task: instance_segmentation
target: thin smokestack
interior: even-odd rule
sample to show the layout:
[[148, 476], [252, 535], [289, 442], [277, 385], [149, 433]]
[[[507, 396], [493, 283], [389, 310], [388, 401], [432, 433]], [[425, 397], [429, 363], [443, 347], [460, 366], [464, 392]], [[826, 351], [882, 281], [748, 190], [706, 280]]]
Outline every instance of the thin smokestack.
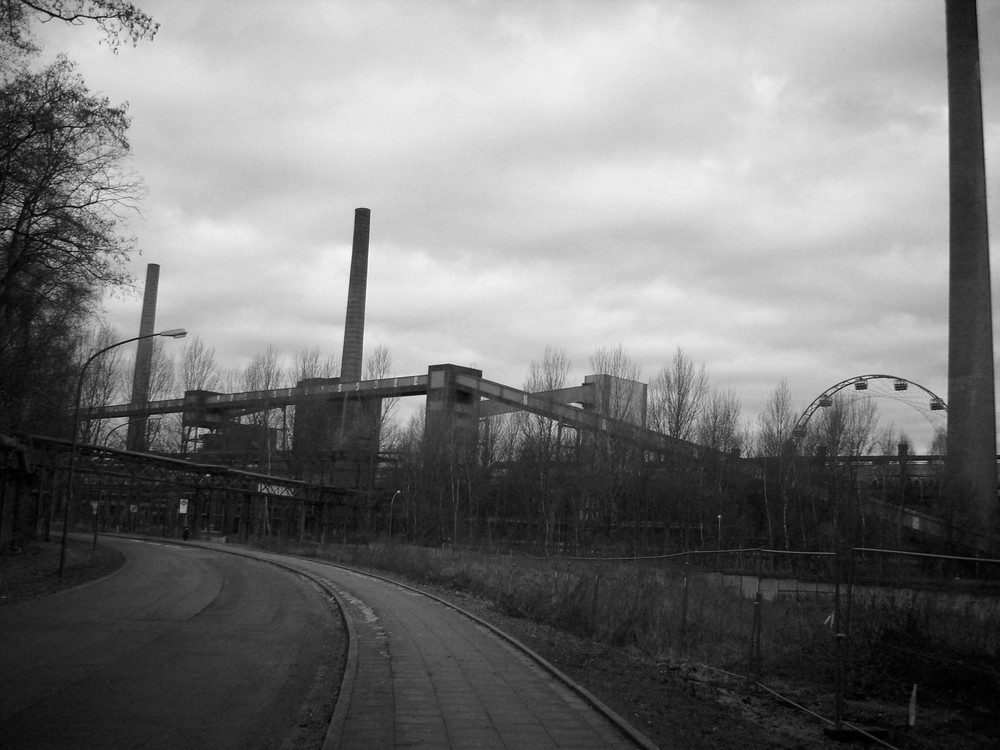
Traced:
[[[138, 340], [133, 380], [131, 403], [135, 405], [148, 403], [151, 374], [153, 343], [152, 337]], [[158, 288], [158, 282], [160, 265], [148, 263], [139, 332], [138, 336], [151, 336], [155, 331], [155, 322]], [[146, 451], [147, 417], [133, 417], [128, 425], [127, 448], [133, 451]]]
[[946, 0], [947, 65], [948, 69], [950, 213], [949, 340], [947, 465], [952, 499], [971, 501], [969, 509], [977, 517], [984, 533], [996, 531], [997, 490], [994, 373], [991, 293], [977, 11], [975, 0]]
[[346, 317], [345, 321], [344, 342], [341, 369], [341, 381], [356, 381], [362, 379], [363, 363], [363, 352], [368, 262], [370, 230], [370, 208], [357, 208], [355, 212], [355, 220]]

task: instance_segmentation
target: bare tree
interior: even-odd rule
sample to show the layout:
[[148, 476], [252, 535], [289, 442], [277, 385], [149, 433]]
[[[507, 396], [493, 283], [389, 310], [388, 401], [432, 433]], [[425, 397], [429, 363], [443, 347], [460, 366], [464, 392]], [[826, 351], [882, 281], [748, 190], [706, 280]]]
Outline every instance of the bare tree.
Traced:
[[717, 543], [721, 544], [723, 523], [730, 529], [741, 530], [747, 525], [736, 520], [739, 516], [738, 499], [739, 488], [733, 489], [734, 483], [738, 481], [738, 471], [733, 470], [737, 459], [747, 438], [746, 431], [741, 419], [741, 402], [734, 392], [713, 390], [708, 397], [695, 431], [696, 442], [710, 449], [703, 462], [704, 484], [698, 490], [698, 521], [702, 529], [715, 527], [720, 535]]
[[872, 445], [878, 424], [877, 407], [872, 397], [852, 398], [837, 394], [833, 396], [831, 405], [820, 410], [820, 417], [816, 426], [816, 436], [830, 456], [855, 456], [867, 453]]
[[[177, 378], [177, 365], [162, 339], [156, 338], [153, 342], [149, 390], [149, 397], [151, 401], [166, 399], [174, 395]], [[151, 449], [167, 451], [176, 451], [182, 437], [181, 431], [182, 427], [181, 414], [168, 414], [156, 419], [148, 419], [146, 423], [147, 434], [146, 443]]]
[[218, 376], [218, 390], [224, 393], [234, 393], [243, 391], [245, 387], [245, 373], [243, 368], [235, 367], [227, 367], [220, 370]]
[[564, 349], [551, 345], [546, 345], [541, 363], [532, 360], [529, 366], [529, 373], [525, 383], [525, 390], [529, 392], [536, 392], [554, 390], [566, 387], [571, 369], [571, 363]]
[[[523, 390], [532, 393], [557, 390], [566, 387], [571, 367], [570, 361], [563, 349], [547, 344], [541, 362], [534, 360], [530, 362], [528, 374], [523, 384]], [[558, 424], [549, 418], [520, 411], [515, 419], [521, 438], [522, 448], [548, 460], [554, 458], [557, 450]]]
[[[872, 396], [850, 397], [839, 393], [833, 396], [831, 404], [821, 410], [820, 417], [814, 429], [815, 438], [822, 447], [828, 457], [826, 468], [827, 504], [832, 513], [831, 526], [833, 538], [824, 541], [838, 544], [864, 538], [865, 517], [861, 510], [857, 480], [857, 464], [853, 462], [841, 462], [838, 457], [863, 455], [870, 451], [878, 424], [877, 408]], [[813, 509], [813, 528], [817, 527], [818, 512]]]
[[[216, 351], [214, 347], [208, 347], [200, 338], [195, 337], [184, 346], [181, 356], [179, 368], [180, 386], [185, 391], [201, 391], [240, 390], [234, 385], [238, 379], [232, 371], [222, 372], [216, 360]], [[182, 419], [181, 430], [181, 451], [186, 453], [190, 444], [197, 444], [199, 433], [198, 427], [183, 424]]]
[[792, 468], [790, 442], [797, 417], [786, 381], [782, 380], [771, 394], [762, 412], [758, 415], [757, 454], [764, 463], [763, 487], [765, 516], [768, 536], [771, 546], [775, 546], [774, 519], [771, 504], [770, 488], [774, 486], [778, 495], [777, 500], [781, 510], [781, 526], [786, 550], [790, 545], [789, 522], [789, 473]]
[[[376, 421], [370, 426], [375, 439], [376, 451], [380, 444], [385, 444], [392, 441], [395, 428], [394, 415], [398, 405], [398, 397], [379, 398], [376, 407], [372, 409], [372, 416]], [[365, 365], [365, 378], [372, 380], [388, 377], [392, 370], [392, 359], [391, 350], [386, 345], [379, 345], [373, 351]]]
[[73, 362], [80, 336], [97, 310], [103, 288], [126, 285], [130, 280], [125, 265], [134, 245], [119, 235], [124, 214], [142, 194], [141, 184], [126, 167], [128, 115], [124, 106], [112, 107], [107, 99], [91, 95], [69, 59], [60, 55], [50, 66], [32, 65], [41, 49], [31, 31], [35, 21], [61, 20], [76, 25], [90, 20], [105, 30], [105, 41], [114, 49], [124, 40], [152, 39], [158, 25], [142, 11], [124, 0], [0, 0], [0, 373], [0, 430], [60, 431], [75, 385]]
[[[255, 353], [241, 372], [241, 388], [246, 391], [272, 390], [282, 387], [283, 369], [277, 349], [269, 344], [263, 352]], [[259, 433], [255, 438], [270, 468], [273, 444], [272, 432], [281, 427], [283, 436], [287, 437], [287, 424], [283, 418], [285, 412], [269, 408], [247, 416], [248, 423], [259, 427]]]
[[433, 523], [429, 518], [432, 514], [432, 509], [428, 487], [433, 480], [426, 465], [426, 456], [424, 439], [425, 427], [425, 414], [423, 410], [417, 410], [410, 418], [405, 426], [400, 430], [395, 449], [397, 459], [392, 468], [392, 480], [394, 488], [400, 491], [400, 496], [394, 507], [396, 521], [393, 529], [398, 533], [404, 533], [416, 538], [426, 533]]
[[650, 382], [649, 405], [649, 422], [651, 428], [682, 440], [691, 440], [697, 423], [709, 393], [709, 378], [704, 365], [697, 368], [688, 356], [678, 347], [669, 365], [664, 366]]
[[[341, 366], [335, 354], [323, 353], [318, 347], [298, 349], [295, 353], [290, 367], [289, 380], [293, 383], [298, 384], [304, 381], [319, 378], [331, 379], [337, 376]], [[287, 435], [294, 435], [297, 442], [296, 449], [300, 454], [309, 453], [303, 446], [309, 444], [310, 440], [306, 435], [309, 430], [303, 430], [302, 425], [299, 421], [300, 416], [307, 424], [309, 420], [305, 415], [326, 414], [328, 418], [334, 407], [321, 398], [321, 400], [297, 405], [283, 410]], [[313, 435], [313, 439], [318, 439], [320, 433], [330, 429], [329, 423], [325, 429]]]
[[134, 244], [119, 234], [123, 213], [134, 207], [142, 192], [140, 182], [129, 172], [125, 159], [129, 148], [126, 136], [129, 121], [124, 107], [112, 107], [107, 100], [91, 95], [71, 63], [62, 56], [53, 64], [37, 71], [24, 69], [9, 77], [0, 75], [0, 372], [0, 425], [33, 421], [26, 409], [34, 403], [34, 382], [47, 381], [50, 401], [56, 388], [50, 373], [64, 369], [51, 360], [52, 351], [65, 358], [99, 303], [102, 288], [126, 285], [130, 280], [125, 266]]
[[[511, 419], [516, 428], [519, 463], [522, 469], [522, 489], [517, 514], [531, 523], [538, 523], [539, 541], [546, 547], [552, 542], [552, 531], [556, 521], [556, 483], [553, 476], [556, 464], [560, 460], [562, 429], [558, 421], [528, 412], [517, 412]], [[570, 361], [563, 349], [547, 344], [541, 362], [532, 359], [523, 387], [526, 392], [536, 393], [557, 390], [566, 386], [570, 371]]]
[[170, 398], [175, 394], [177, 375], [177, 367], [171, 352], [166, 349], [165, 342], [158, 338], [153, 341], [150, 375], [149, 394], [150, 400], [160, 400]]
[[[635, 487], [643, 465], [643, 453], [628, 441], [599, 432], [586, 440], [590, 451], [588, 471], [590, 475], [587, 485], [578, 501], [589, 521], [602, 526], [604, 535], [610, 540], [614, 538], [616, 529], [623, 520], [631, 518], [636, 535], [644, 520], [638, 507]], [[596, 397], [599, 411], [613, 419], [644, 425], [646, 402], [646, 386], [637, 382], [640, 374], [640, 367], [620, 342], [613, 348], [599, 347], [590, 358], [590, 366], [597, 379]]]
[[[114, 403], [120, 399], [124, 356], [120, 348], [113, 348], [91, 361], [83, 375], [80, 404], [84, 408], [94, 408]], [[120, 333], [112, 327], [104, 325], [88, 331], [79, 348], [77, 358], [79, 363], [78, 368], [93, 354], [121, 339]], [[80, 442], [100, 443], [110, 428], [103, 427], [100, 421], [82, 421], [80, 428]]]
[[934, 433], [929, 452], [931, 455], [942, 456], [946, 455], [947, 451], [947, 432], [946, 428], [937, 428]]
[[269, 390], [282, 387], [283, 370], [278, 352], [274, 346], [269, 344], [263, 352], [255, 353], [242, 371], [242, 385], [244, 390], [249, 391]]
[[366, 379], [376, 379], [388, 376], [392, 368], [392, 358], [391, 351], [388, 346], [382, 345], [377, 345], [366, 362], [365, 367], [365, 375]]
[[35, 53], [40, 49], [31, 32], [31, 22], [36, 19], [42, 22], [61, 21], [71, 25], [82, 25], [88, 22], [96, 24], [105, 34], [104, 42], [115, 52], [124, 41], [135, 44], [144, 39], [152, 40], [160, 25], [134, 4], [120, 0], [0, 0], [0, 43], [12, 51], [5, 51], [5, 58], [10, 59], [15, 57], [14, 52], [25, 54]]
[[741, 451], [743, 440], [743, 433], [741, 427], [741, 402], [735, 392], [731, 391], [713, 391], [708, 398], [696, 431], [698, 442], [706, 447], [723, 454], [730, 454]]
[[292, 366], [293, 382], [299, 382], [303, 380], [314, 378], [334, 378], [341, 368], [336, 354], [325, 354], [318, 348], [299, 349], [295, 354]]
[[890, 456], [897, 455], [901, 444], [905, 444], [910, 447], [912, 447], [909, 439], [907, 435], [896, 428], [894, 424], [890, 424], [886, 426], [881, 426], [876, 429], [871, 439], [871, 453], [878, 455]]
[[609, 376], [615, 380], [610, 384], [607, 392], [599, 396], [607, 415], [613, 419], [634, 421], [639, 410], [645, 411], [646, 403], [639, 403], [640, 391], [632, 386], [639, 379], [641, 370], [638, 364], [620, 342], [614, 348], [598, 347], [589, 359], [593, 374]]
[[786, 381], [782, 380], [772, 393], [758, 417], [758, 431], [759, 439], [758, 448], [760, 456], [779, 456], [785, 448], [787, 442], [792, 439], [792, 433], [797, 417], [797, 413], [793, 406], [790, 392]]
[[200, 338], [196, 337], [184, 346], [181, 358], [181, 385], [185, 391], [204, 390], [212, 391], [218, 388], [219, 382], [219, 370], [216, 360], [216, 353], [214, 347], [207, 347]]
[[521, 429], [518, 420], [520, 413], [495, 415], [480, 422], [480, 442], [482, 446], [481, 459], [483, 466], [488, 469], [498, 463], [510, 462], [516, 459], [518, 449], [521, 443], [520, 437]]

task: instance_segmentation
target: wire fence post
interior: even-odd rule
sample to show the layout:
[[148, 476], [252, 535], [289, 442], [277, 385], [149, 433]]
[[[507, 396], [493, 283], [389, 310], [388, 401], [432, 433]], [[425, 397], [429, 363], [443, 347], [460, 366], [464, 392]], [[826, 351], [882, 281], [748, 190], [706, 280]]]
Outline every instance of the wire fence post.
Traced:
[[851, 635], [853, 608], [855, 568], [855, 549], [852, 545], [848, 550], [847, 569], [847, 596], [843, 630], [844, 650], [843, 657], [846, 671], [843, 679], [847, 684], [853, 680], [852, 652]]
[[597, 632], [600, 598], [600, 585], [601, 567], [599, 562], [594, 572], [594, 581], [591, 605], [591, 626], [592, 632]]
[[844, 692], [843, 687], [843, 648], [844, 636], [842, 632], [842, 625], [841, 604], [840, 600], [842, 553], [841, 546], [838, 542], [835, 555], [834, 568], [834, 595], [833, 630], [835, 642], [835, 706], [834, 717], [835, 727], [838, 731], [842, 729]]
[[752, 626], [749, 645], [748, 664], [746, 679], [748, 686], [754, 677], [758, 675], [759, 671], [760, 647], [761, 621], [761, 593], [758, 587], [754, 600], [753, 609]]
[[686, 553], [685, 558], [682, 591], [680, 622], [680, 650], [682, 654], [686, 653], [686, 624], [689, 594], [690, 560], [690, 553]]
[[754, 601], [752, 630], [751, 634], [748, 676], [748, 684], [752, 676], [759, 680], [762, 667], [761, 643], [762, 613], [762, 594], [761, 589], [763, 549], [755, 550], [756, 562], [756, 574], [757, 584]]

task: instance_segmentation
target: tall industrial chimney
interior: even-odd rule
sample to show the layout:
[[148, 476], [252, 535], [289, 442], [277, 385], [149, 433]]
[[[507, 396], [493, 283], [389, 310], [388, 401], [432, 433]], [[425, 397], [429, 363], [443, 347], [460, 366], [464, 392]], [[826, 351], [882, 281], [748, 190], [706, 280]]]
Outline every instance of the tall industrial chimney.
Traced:
[[946, 18], [949, 124], [950, 240], [948, 405], [947, 470], [952, 500], [968, 500], [968, 509], [984, 533], [996, 532], [997, 512], [996, 429], [991, 291], [977, 13], [976, 0], [946, 0]]
[[361, 381], [363, 369], [363, 350], [370, 229], [370, 208], [356, 208], [355, 215], [352, 258], [351, 262], [341, 370], [341, 381]]
[[[137, 342], [137, 350], [133, 378], [132, 394], [130, 403], [135, 405], [148, 403], [151, 373], [153, 346], [153, 338], [144, 338]], [[155, 331], [155, 322], [158, 288], [158, 282], [160, 265], [148, 263], [139, 332], [138, 336], [151, 336]], [[147, 451], [146, 439], [147, 416], [131, 418], [128, 425], [127, 440], [126, 444], [129, 451]]]

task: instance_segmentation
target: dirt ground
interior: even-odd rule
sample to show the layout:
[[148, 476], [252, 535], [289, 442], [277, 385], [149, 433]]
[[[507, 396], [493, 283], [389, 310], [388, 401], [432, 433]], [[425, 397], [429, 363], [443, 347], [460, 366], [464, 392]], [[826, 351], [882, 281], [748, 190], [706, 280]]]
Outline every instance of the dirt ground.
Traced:
[[[432, 591], [510, 634], [579, 683], [664, 750], [669, 748], [727, 750], [770, 748], [777, 750], [822, 750], [865, 746], [861, 741], [838, 741], [826, 735], [827, 723], [741, 680], [697, 665], [652, 660], [630, 651], [600, 644], [501, 612], [490, 603], [453, 591]], [[92, 552], [90, 543], [71, 543], [68, 549], [66, 576], [58, 578], [59, 543], [36, 544], [15, 554], [5, 550], [0, 559], [0, 607], [92, 581], [113, 573], [125, 562], [118, 553], [103, 546]], [[994, 716], [984, 723], [954, 710], [924, 710], [917, 729], [906, 731], [906, 717], [886, 713], [887, 709], [873, 702], [850, 706], [849, 714], [861, 726], [885, 729], [882, 745], [869, 743], [869, 747], [893, 747], [911, 750], [961, 750], [999, 747]], [[302, 708], [298, 727], [282, 749], [319, 747], [332, 711], [342, 669], [342, 659], [318, 674], [311, 701]], [[785, 686], [779, 691], [794, 702], [827, 718], [831, 715], [832, 697]]]

